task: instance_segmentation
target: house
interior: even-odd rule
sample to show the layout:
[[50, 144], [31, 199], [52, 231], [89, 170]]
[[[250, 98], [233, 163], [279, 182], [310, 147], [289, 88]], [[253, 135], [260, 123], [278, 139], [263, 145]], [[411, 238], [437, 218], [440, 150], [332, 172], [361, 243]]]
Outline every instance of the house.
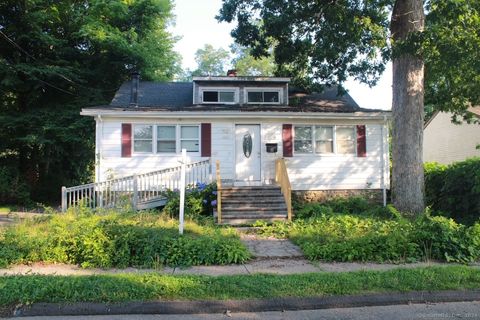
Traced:
[[[480, 150], [476, 148], [480, 143], [480, 124], [476, 123], [466, 123], [456, 124], [452, 122], [453, 113], [440, 112], [436, 112], [432, 117], [425, 125], [424, 130], [423, 153], [423, 158], [425, 162], [438, 162], [444, 164], [449, 164], [453, 162], [462, 161], [468, 158], [480, 156]], [[476, 118], [480, 120], [480, 107], [473, 107], [468, 109]]]
[[387, 124], [391, 112], [360, 108], [348, 94], [337, 96], [337, 88], [330, 88], [321, 93], [309, 94], [293, 90], [289, 86], [290, 78], [274, 77], [239, 77], [235, 76], [203, 77], [194, 77], [192, 82], [141, 82], [135, 74], [133, 80], [122, 85], [109, 105], [84, 108], [80, 114], [93, 117], [96, 122], [96, 181], [103, 181], [112, 176], [117, 177], [177, 166], [182, 149], [186, 149], [189, 161], [193, 162], [210, 158], [215, 173], [215, 162], [219, 160], [222, 185], [235, 187], [271, 185], [275, 183], [275, 159], [284, 158], [292, 190], [299, 196], [310, 200], [327, 196], [358, 194], [371, 194], [380, 199], [389, 187], [388, 135]]

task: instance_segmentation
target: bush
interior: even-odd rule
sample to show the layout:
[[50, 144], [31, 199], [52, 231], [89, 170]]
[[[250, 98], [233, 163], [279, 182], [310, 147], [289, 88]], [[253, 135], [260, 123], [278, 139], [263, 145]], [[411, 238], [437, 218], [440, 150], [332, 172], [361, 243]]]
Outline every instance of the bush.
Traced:
[[465, 161], [454, 163], [448, 166], [441, 165], [437, 163], [429, 163], [425, 164], [425, 184], [426, 204], [431, 207], [433, 211], [439, 212], [458, 221], [464, 221], [473, 222], [480, 217], [480, 158], [472, 158]]
[[179, 235], [177, 221], [153, 212], [136, 213], [107, 211], [100, 214], [93, 214], [89, 209], [82, 208], [75, 210], [71, 209], [64, 215], [55, 215], [23, 223], [5, 230], [0, 240], [0, 265], [5, 266], [16, 263], [25, 263], [41, 261], [79, 264], [83, 267], [124, 267], [133, 266], [140, 267], [181, 266], [241, 263], [249, 259], [249, 252], [240, 241], [233, 230], [214, 227], [213, 222], [208, 226], [202, 226], [187, 220], [185, 224], [185, 235]]
[[[267, 236], [287, 237], [301, 247], [306, 257], [311, 260], [333, 261], [392, 262], [410, 262], [433, 259], [442, 261], [466, 263], [478, 260], [480, 256], [480, 222], [469, 228], [445, 217], [431, 217], [428, 212], [414, 220], [404, 219], [396, 209], [390, 205], [385, 208], [377, 206], [364, 207], [359, 200], [341, 200], [335, 201], [333, 206], [314, 204], [306, 204], [303, 208], [296, 212], [297, 218], [292, 222], [277, 222], [270, 226], [258, 224], [261, 228], [259, 232]], [[340, 209], [346, 212], [335, 212]], [[302, 218], [297, 217], [299, 212]]]
[[[214, 207], [216, 206], [216, 200], [217, 196], [215, 183], [210, 184], [200, 183], [195, 183], [197, 184], [187, 186], [185, 198], [185, 215], [193, 219], [197, 219], [201, 216], [212, 216]], [[177, 190], [168, 190], [166, 195], [168, 199], [163, 211], [171, 217], [178, 217], [180, 201], [180, 192]]]

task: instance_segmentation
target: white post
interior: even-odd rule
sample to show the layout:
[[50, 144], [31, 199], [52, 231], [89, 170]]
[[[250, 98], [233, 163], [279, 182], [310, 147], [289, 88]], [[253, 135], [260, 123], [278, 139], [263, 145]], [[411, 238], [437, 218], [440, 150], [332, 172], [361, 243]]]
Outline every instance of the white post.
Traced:
[[66, 187], [62, 186], [62, 196], [61, 201], [62, 211], [63, 213], [66, 212], [67, 208], [67, 196]]
[[132, 202], [133, 210], [135, 211], [137, 210], [138, 202], [138, 185], [137, 176], [136, 172], [133, 176], [133, 195]]
[[180, 182], [180, 194], [179, 215], [179, 234], [181, 235], [183, 234], [184, 222], [184, 213], [185, 195], [185, 191], [186, 169], [186, 149], [182, 149], [181, 171]]

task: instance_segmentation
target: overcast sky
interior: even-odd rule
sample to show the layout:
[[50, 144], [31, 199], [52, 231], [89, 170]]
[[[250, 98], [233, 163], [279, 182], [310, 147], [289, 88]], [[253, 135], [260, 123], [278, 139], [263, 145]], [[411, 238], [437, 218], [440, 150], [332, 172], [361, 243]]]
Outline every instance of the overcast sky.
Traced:
[[[211, 44], [216, 48], [221, 47], [229, 51], [229, 45], [234, 42], [229, 33], [234, 25], [225, 23], [218, 23], [215, 18], [221, 6], [221, 0], [175, 0], [175, 7], [176, 23], [172, 30], [173, 34], [182, 38], [176, 43], [175, 50], [182, 55], [182, 67], [192, 69], [196, 67], [194, 59], [194, 55], [197, 49], [202, 47], [207, 43]], [[377, 86], [371, 89], [367, 86], [353, 81], [348, 81], [345, 85], [351, 95], [362, 108], [391, 109], [391, 99], [392, 93], [391, 86], [392, 72], [390, 63]]]

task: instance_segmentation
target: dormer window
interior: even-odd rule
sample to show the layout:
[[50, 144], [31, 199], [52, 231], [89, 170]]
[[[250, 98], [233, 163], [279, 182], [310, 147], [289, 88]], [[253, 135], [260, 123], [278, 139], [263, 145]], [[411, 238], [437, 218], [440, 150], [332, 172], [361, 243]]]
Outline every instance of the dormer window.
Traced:
[[282, 89], [278, 88], [246, 88], [246, 102], [249, 104], [280, 104], [282, 97]]
[[238, 89], [232, 88], [204, 88], [200, 90], [200, 94], [202, 103], [211, 104], [231, 104], [238, 103]]

